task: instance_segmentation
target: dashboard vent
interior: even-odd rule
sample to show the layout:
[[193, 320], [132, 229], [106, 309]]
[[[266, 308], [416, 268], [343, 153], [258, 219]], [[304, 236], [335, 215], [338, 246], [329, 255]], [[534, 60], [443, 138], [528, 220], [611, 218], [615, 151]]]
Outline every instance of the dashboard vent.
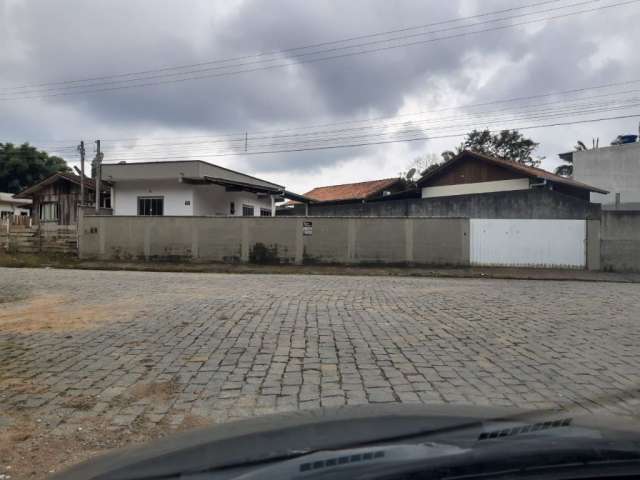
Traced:
[[301, 464], [299, 468], [300, 472], [304, 472], [342, 465], [367, 461], [383, 458], [385, 455], [385, 451], [376, 451], [374, 452], [367, 452], [359, 454], [340, 456]]
[[569, 426], [572, 422], [572, 418], [568, 418], [564, 419], [538, 423], [491, 431], [481, 433], [478, 438], [478, 440], [487, 440], [504, 437], [534, 432], [549, 429]]

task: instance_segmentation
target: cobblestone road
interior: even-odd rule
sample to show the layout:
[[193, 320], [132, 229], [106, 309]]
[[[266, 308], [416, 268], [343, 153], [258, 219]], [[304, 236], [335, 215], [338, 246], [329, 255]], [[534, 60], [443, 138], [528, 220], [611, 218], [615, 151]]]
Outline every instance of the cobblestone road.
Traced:
[[24, 299], [0, 305], [0, 409], [39, 419], [53, 436], [90, 419], [98, 419], [110, 429], [163, 424], [176, 427], [192, 417], [212, 423], [277, 411], [361, 403], [398, 402], [451, 403], [539, 408], [571, 403], [584, 410], [606, 409], [624, 413], [632, 412], [638, 401], [615, 406], [615, 396], [637, 384], [640, 359], [640, 286], [632, 284], [372, 277], [195, 274], [17, 269], [0, 269], [0, 290], [15, 292]]

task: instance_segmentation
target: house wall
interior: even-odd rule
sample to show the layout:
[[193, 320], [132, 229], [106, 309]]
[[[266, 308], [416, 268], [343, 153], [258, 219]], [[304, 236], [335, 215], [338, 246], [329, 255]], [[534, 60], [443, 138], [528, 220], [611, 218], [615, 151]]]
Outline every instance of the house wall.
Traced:
[[574, 171], [573, 175], [575, 180], [607, 190], [611, 193], [605, 195], [591, 192], [591, 202], [602, 203], [605, 208], [615, 204], [616, 193], [620, 193], [620, 200], [623, 207], [629, 209], [640, 209], [640, 143], [633, 143], [583, 151], [573, 152], [574, 164]]
[[118, 181], [113, 188], [115, 195], [112, 199], [112, 207], [115, 215], [137, 215], [138, 211], [138, 197], [142, 197], [159, 196], [164, 198], [164, 215], [193, 215], [193, 186], [181, 183], [176, 179], [174, 180], [142, 180]]
[[505, 180], [523, 178], [522, 174], [513, 171], [484, 161], [478, 161], [474, 158], [463, 158], [451, 166], [429, 178], [423, 186], [434, 186], [455, 185], [469, 183], [491, 182]]
[[194, 215], [199, 216], [210, 216], [231, 215], [230, 210], [230, 203], [234, 201], [235, 207], [235, 216], [242, 216], [242, 206], [247, 205], [254, 206], [254, 216], [260, 216], [260, 208], [267, 209], [274, 215], [274, 204], [270, 195], [259, 195], [249, 192], [242, 191], [236, 192], [225, 191], [225, 187], [218, 185], [193, 185], [194, 207]]
[[54, 223], [60, 225], [75, 225], [78, 220], [78, 208], [80, 200], [80, 187], [74, 183], [62, 180], [45, 186], [32, 195], [33, 204], [33, 220], [34, 224], [40, 224], [40, 208], [43, 203], [53, 202], [58, 204], [58, 222], [41, 222], [44, 223]]
[[[434, 217], [499, 218], [530, 219], [600, 219], [600, 206], [575, 197], [546, 189], [530, 189], [526, 190], [423, 199], [385, 200], [367, 203], [333, 204], [309, 204], [309, 216], [345, 216]], [[297, 215], [304, 214], [304, 206], [299, 207]]]
[[451, 196], [483, 193], [518, 190], [528, 190], [530, 182], [528, 178], [513, 179], [492, 181], [488, 181], [473, 183], [465, 183], [449, 185], [431, 186], [422, 188], [422, 198], [427, 198]]
[[22, 206], [12, 203], [4, 202], [0, 201], [0, 215], [4, 214], [8, 214], [19, 215], [25, 214], [25, 215], [29, 213], [29, 208], [23, 208]]
[[260, 208], [266, 208], [273, 212], [273, 204], [271, 196], [261, 196], [248, 192], [227, 192], [224, 187], [217, 185], [195, 185], [180, 182], [176, 180], [144, 180], [118, 181], [113, 188], [114, 196], [112, 200], [115, 215], [137, 215], [138, 197], [151, 196], [164, 197], [164, 216], [201, 216], [230, 215], [230, 201], [235, 202], [235, 216], [242, 216], [242, 204], [254, 206], [254, 216], [260, 216]]

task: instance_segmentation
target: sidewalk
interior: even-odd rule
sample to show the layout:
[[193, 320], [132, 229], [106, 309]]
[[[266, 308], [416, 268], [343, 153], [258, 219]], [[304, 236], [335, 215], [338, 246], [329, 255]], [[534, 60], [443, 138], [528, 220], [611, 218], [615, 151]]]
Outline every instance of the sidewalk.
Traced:
[[561, 269], [523, 268], [511, 267], [411, 267], [389, 266], [292, 265], [261, 265], [206, 263], [128, 262], [102, 261], [84, 261], [71, 257], [50, 257], [34, 255], [11, 255], [0, 252], [0, 267], [57, 268], [70, 269], [148, 271], [171, 272], [276, 274], [373, 276], [437, 277], [448, 278], [490, 278], [499, 279], [573, 281], [598, 282], [640, 283], [640, 273], [625, 273]]

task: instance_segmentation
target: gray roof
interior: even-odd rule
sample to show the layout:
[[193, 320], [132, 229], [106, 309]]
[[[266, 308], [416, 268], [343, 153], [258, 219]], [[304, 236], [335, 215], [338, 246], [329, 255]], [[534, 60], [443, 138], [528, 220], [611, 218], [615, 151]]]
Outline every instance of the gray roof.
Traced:
[[258, 178], [242, 173], [199, 160], [187, 160], [183, 161], [143, 162], [108, 164], [102, 164], [102, 179], [114, 182], [129, 180], [146, 180], [177, 179], [184, 177], [192, 179], [199, 178], [203, 179], [207, 177], [241, 183], [280, 191], [285, 190], [283, 186]]
[[0, 202], [4, 203], [8, 203], [18, 205], [23, 205], [27, 206], [32, 204], [32, 199], [25, 199], [15, 198], [13, 194], [6, 192], [0, 192]]

